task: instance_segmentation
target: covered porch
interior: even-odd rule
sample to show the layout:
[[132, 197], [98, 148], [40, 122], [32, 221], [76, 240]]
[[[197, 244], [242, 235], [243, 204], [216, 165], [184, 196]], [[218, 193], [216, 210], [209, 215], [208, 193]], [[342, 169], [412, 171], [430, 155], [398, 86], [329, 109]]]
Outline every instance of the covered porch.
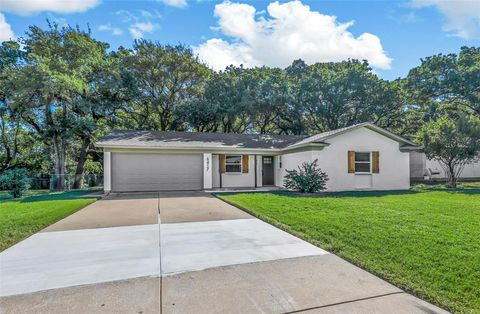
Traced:
[[264, 154], [241, 154], [237, 152], [215, 153], [211, 154], [211, 189], [220, 191], [225, 190], [230, 190], [241, 189], [245, 190], [263, 188], [272, 188], [276, 187], [277, 179], [277, 173], [280, 165], [281, 159], [278, 155], [274, 155], [270, 153]]

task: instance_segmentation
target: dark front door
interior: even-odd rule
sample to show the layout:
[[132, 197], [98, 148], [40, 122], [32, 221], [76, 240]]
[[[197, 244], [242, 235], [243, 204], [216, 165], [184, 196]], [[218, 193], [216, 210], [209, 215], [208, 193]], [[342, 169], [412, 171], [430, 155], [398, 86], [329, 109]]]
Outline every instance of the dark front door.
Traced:
[[262, 156], [262, 184], [263, 186], [274, 185], [274, 164], [273, 160], [274, 160], [272, 156]]

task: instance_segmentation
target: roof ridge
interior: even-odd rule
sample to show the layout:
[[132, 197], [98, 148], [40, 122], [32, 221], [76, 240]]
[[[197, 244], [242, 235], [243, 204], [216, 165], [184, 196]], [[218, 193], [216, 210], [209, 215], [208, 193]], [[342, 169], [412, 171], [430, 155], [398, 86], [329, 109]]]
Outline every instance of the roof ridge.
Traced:
[[188, 131], [166, 130], [167, 131], [157, 130], [129, 130], [117, 129], [113, 129], [112, 132], [121, 132], [125, 133], [130, 132], [139, 132], [162, 133], [173, 133], [196, 134], [219, 135], [223, 135], [252, 136], [263, 136], [286, 137], [296, 137], [303, 138], [311, 136], [309, 135], [285, 134], [273, 134], [269, 133], [265, 134], [259, 133], [247, 133], [225, 132], [206, 132]]

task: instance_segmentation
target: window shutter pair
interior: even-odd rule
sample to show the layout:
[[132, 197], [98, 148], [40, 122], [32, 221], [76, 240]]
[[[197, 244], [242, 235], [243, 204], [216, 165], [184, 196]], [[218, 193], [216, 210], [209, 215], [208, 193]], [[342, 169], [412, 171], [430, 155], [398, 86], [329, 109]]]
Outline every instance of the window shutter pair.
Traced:
[[[376, 151], [372, 152], [372, 161], [371, 159], [372, 167], [372, 173], [379, 173], [379, 151]], [[348, 151], [348, 173], [355, 173], [355, 151]]]
[[[220, 154], [219, 157], [219, 172], [221, 173], [225, 173], [226, 171], [226, 155], [224, 154]], [[249, 171], [249, 155], [242, 155], [242, 173], [248, 173]]]

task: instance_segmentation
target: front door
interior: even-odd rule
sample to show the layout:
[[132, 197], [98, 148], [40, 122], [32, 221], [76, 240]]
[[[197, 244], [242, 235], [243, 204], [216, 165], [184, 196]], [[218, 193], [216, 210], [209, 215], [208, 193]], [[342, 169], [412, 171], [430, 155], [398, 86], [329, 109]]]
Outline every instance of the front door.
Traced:
[[262, 156], [262, 185], [265, 186], [274, 185], [274, 164], [273, 160], [274, 160], [273, 156]]

